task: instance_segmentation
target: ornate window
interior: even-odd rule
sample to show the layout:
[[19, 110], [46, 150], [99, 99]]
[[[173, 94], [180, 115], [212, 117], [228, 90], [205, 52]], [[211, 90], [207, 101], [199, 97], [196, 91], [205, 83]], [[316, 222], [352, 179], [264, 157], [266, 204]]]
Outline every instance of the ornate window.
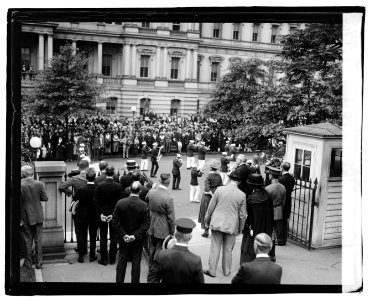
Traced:
[[140, 99], [140, 115], [144, 115], [148, 113], [150, 108], [151, 99], [149, 98], [144, 98]]
[[170, 78], [173, 79], [179, 79], [179, 72], [180, 58], [178, 57], [172, 57], [171, 60], [171, 74]]
[[148, 78], [149, 76], [149, 64], [150, 56], [148, 55], [141, 55], [140, 72], [140, 77]]
[[219, 79], [220, 73], [221, 62], [225, 59], [224, 58], [220, 56], [210, 56], [209, 59], [211, 63], [211, 82], [215, 82]]
[[174, 100], [171, 100], [171, 104], [170, 115], [178, 114], [178, 112], [180, 105], [180, 100], [176, 99], [172, 99]]
[[111, 76], [112, 72], [112, 55], [110, 54], [103, 54], [102, 65], [102, 75], [105, 76]]
[[116, 113], [117, 101], [118, 100], [117, 97], [110, 97], [107, 99], [106, 106], [106, 112], [109, 114], [114, 114]]

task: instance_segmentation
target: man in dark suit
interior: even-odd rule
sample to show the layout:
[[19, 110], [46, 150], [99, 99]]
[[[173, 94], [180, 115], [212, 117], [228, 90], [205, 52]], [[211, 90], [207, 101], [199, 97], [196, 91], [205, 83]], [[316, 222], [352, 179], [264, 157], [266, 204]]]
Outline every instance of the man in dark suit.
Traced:
[[197, 149], [195, 145], [194, 146], [194, 141], [195, 140], [191, 139], [188, 144], [186, 149], [187, 155], [187, 169], [190, 169], [192, 164], [195, 162], [194, 153], [196, 150]]
[[186, 218], [182, 218], [175, 221], [176, 227], [175, 237], [176, 239], [176, 244], [170, 249], [166, 249], [159, 252], [155, 255], [152, 271], [148, 276], [148, 283], [180, 283], [189, 284], [204, 283], [204, 277], [202, 267], [201, 258], [189, 251], [188, 244], [192, 237], [192, 229], [197, 225], [191, 220]]
[[[105, 171], [107, 166], [108, 166], [108, 162], [103, 160], [99, 162], [99, 168], [101, 173], [100, 175], [96, 177], [95, 182], [96, 184], [100, 184], [98, 183], [105, 181], [107, 176], [106, 175]], [[116, 173], [114, 176], [113, 174], [113, 179], [117, 182], [119, 182], [119, 177]]]
[[93, 168], [89, 168], [86, 173], [87, 184], [77, 189], [76, 193], [74, 195], [73, 200], [78, 202], [75, 212], [74, 220], [76, 229], [77, 243], [77, 247], [79, 250], [79, 255], [78, 262], [83, 263], [84, 261], [84, 257], [87, 253], [87, 232], [89, 232], [90, 242], [90, 262], [95, 261], [96, 259], [95, 250], [96, 246], [97, 226], [97, 218], [94, 205], [93, 204], [93, 199], [95, 187], [95, 183], [94, 183], [96, 174]]
[[263, 233], [259, 233], [255, 238], [254, 243], [254, 250], [256, 254], [256, 259], [250, 262], [243, 263], [235, 277], [232, 280], [232, 284], [281, 284], [282, 268], [270, 259], [268, 254], [272, 247], [272, 241], [268, 234]]
[[156, 177], [156, 173], [157, 173], [159, 167], [157, 159], [158, 159], [158, 155], [160, 150], [157, 148], [158, 144], [159, 143], [155, 142], [153, 144], [153, 148], [152, 148], [150, 153], [151, 155], [151, 164], [152, 164], [151, 168], [151, 172], [150, 177]]
[[[140, 171], [137, 169], [132, 172], [132, 177], [133, 183], [136, 182], [140, 182], [141, 186], [140, 194], [139, 195], [140, 199], [146, 202], [146, 195], [148, 194], [149, 190], [144, 184]], [[127, 187], [124, 191], [124, 196], [126, 197], [130, 196], [131, 192], [131, 187]]]
[[114, 264], [116, 260], [117, 246], [117, 242], [116, 235], [111, 222], [113, 215], [113, 211], [116, 205], [117, 201], [123, 198], [123, 193], [120, 184], [114, 181], [113, 177], [114, 173], [114, 167], [109, 165], [108, 165], [106, 169], [106, 180], [102, 182], [97, 185], [94, 194], [94, 204], [98, 218], [99, 219], [98, 223], [100, 230], [100, 250], [101, 258], [98, 262], [103, 265], [107, 265], [108, 263], [107, 237], [108, 233], [108, 228], [109, 226], [110, 237], [110, 241], [109, 258], [110, 264]]
[[295, 185], [295, 181], [293, 176], [289, 174], [290, 164], [289, 162], [284, 162], [281, 164], [282, 172], [282, 176], [277, 180], [285, 187], [286, 191], [286, 200], [285, 205], [283, 209], [283, 218], [281, 234], [281, 241], [277, 245], [282, 246], [286, 245], [287, 238], [288, 224], [291, 212], [291, 194], [293, 190]]
[[247, 161], [247, 157], [243, 154], [239, 154], [236, 160], [238, 165], [237, 169], [241, 178], [240, 185], [239, 183], [238, 188], [246, 194], [246, 199], [248, 199], [248, 197], [253, 191], [252, 187], [247, 183], [247, 179], [248, 179], [250, 174], [253, 173], [253, 169], [246, 163]]
[[59, 190], [64, 193], [69, 197], [73, 195], [73, 194], [72, 190], [68, 187], [72, 187], [74, 192], [80, 187], [85, 186], [87, 181], [86, 176], [86, 172], [89, 167], [89, 163], [86, 159], [81, 159], [78, 164], [79, 169], [80, 173], [77, 175], [72, 177], [60, 185]]
[[181, 160], [182, 155], [181, 154], [177, 154], [175, 159], [173, 161], [173, 166], [172, 171], [173, 177], [172, 190], [181, 190], [179, 187], [179, 186], [181, 179], [180, 167], [182, 166], [182, 158]]
[[23, 230], [23, 235], [25, 246], [25, 254], [24, 267], [32, 268], [32, 244], [35, 243], [36, 264], [36, 268], [40, 270], [42, 263], [42, 232], [44, 217], [41, 201], [48, 201], [48, 197], [43, 183], [33, 179], [33, 170], [31, 166], [23, 166], [21, 169], [22, 180], [21, 181], [21, 219], [20, 224]]
[[127, 160], [125, 167], [127, 168], [128, 172], [127, 174], [123, 174], [120, 178], [119, 183], [120, 181], [123, 192], [127, 187], [130, 187], [133, 182], [132, 175], [133, 171], [136, 170], [137, 166], [137, 164], [135, 160]]
[[146, 234], [147, 231], [150, 225], [150, 214], [148, 205], [139, 198], [139, 195], [142, 187], [139, 181], [135, 181], [131, 186], [131, 193], [129, 197], [118, 201], [113, 213], [112, 225], [117, 235], [119, 246], [119, 253], [116, 271], [116, 283], [123, 283], [124, 281], [127, 263], [130, 252], [132, 256], [132, 260], [131, 283], [139, 283], [140, 275], [140, 266], [143, 246]]
[[173, 199], [170, 195], [167, 190], [170, 183], [170, 174], [163, 173], [160, 175], [159, 186], [156, 188], [152, 188], [147, 195], [147, 201], [149, 205], [151, 216], [151, 223], [148, 232], [150, 236], [150, 241], [149, 274], [150, 272], [150, 268], [153, 262], [154, 257], [155, 253], [161, 249], [164, 240], [169, 234], [173, 235], [175, 228], [174, 224], [175, 218], [174, 207], [174, 203]]

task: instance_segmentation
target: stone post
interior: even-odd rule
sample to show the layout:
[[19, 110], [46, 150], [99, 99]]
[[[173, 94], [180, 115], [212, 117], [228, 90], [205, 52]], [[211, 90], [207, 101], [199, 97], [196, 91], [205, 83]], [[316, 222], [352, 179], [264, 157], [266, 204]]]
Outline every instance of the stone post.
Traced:
[[60, 258], [64, 258], [65, 254], [64, 245], [63, 216], [63, 212], [62, 210], [64, 198], [59, 190], [59, 187], [63, 180], [66, 170], [66, 164], [62, 161], [35, 161], [35, 171], [38, 180], [44, 182], [49, 201], [43, 203], [44, 212], [43, 239], [43, 253], [44, 257]]

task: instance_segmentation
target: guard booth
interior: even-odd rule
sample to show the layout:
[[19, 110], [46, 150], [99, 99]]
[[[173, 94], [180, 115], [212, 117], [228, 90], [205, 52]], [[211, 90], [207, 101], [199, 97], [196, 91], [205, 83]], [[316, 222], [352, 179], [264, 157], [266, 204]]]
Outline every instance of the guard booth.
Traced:
[[285, 161], [290, 162], [291, 167], [290, 171], [295, 178], [296, 184], [292, 194], [292, 206], [288, 234], [290, 238], [310, 248], [314, 248], [336, 246], [341, 246], [342, 234], [342, 127], [328, 123], [319, 123], [310, 125], [291, 128], [286, 128], [283, 133], [286, 134], [286, 148]]

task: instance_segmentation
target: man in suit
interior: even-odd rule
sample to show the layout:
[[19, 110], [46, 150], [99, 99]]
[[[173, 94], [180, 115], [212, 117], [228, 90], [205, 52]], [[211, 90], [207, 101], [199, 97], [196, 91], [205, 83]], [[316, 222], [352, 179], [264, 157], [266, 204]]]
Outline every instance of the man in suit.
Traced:
[[246, 155], [240, 153], [237, 157], [236, 161], [238, 166], [237, 169], [239, 172], [241, 179], [239, 186], [238, 184], [239, 189], [245, 193], [246, 195], [246, 199], [248, 199], [248, 197], [253, 191], [252, 187], [247, 183], [247, 179], [248, 179], [250, 174], [253, 173], [253, 169], [247, 164], [247, 159]]
[[[100, 184], [98, 183], [105, 181], [107, 176], [105, 172], [107, 165], [108, 167], [108, 162], [103, 160], [99, 162], [100, 175], [96, 177], [95, 182], [96, 184]], [[119, 182], [119, 176], [116, 174], [115, 175], [114, 173], [113, 178], [116, 182]]]
[[150, 177], [154, 177], [155, 178], [159, 167], [157, 159], [158, 159], [158, 157], [159, 151], [157, 147], [159, 143], [155, 142], [153, 143], [153, 147], [150, 153], [151, 153], [151, 161], [152, 165], [151, 168], [151, 172]]
[[279, 246], [283, 246], [286, 245], [287, 238], [288, 224], [291, 212], [291, 194], [293, 190], [295, 185], [295, 181], [293, 176], [289, 174], [290, 164], [289, 162], [284, 162], [281, 164], [282, 172], [282, 176], [277, 180], [285, 187], [286, 191], [286, 200], [285, 205], [283, 209], [283, 217], [280, 240], [278, 243]]
[[205, 218], [206, 227], [208, 227], [212, 230], [211, 237], [211, 244], [209, 260], [209, 269], [203, 271], [205, 274], [212, 277], [215, 277], [221, 248], [222, 245], [222, 267], [224, 276], [229, 276], [231, 271], [232, 261], [232, 251], [234, 247], [236, 238], [243, 230], [246, 217], [246, 196], [238, 187], [240, 180], [240, 176], [237, 171], [233, 171], [229, 176], [231, 182], [226, 186], [218, 187], [210, 202]]
[[32, 244], [35, 243], [36, 264], [36, 268], [40, 270], [42, 263], [42, 232], [44, 217], [41, 201], [48, 201], [48, 197], [43, 183], [33, 179], [33, 168], [29, 165], [21, 167], [21, 174], [22, 178], [21, 183], [21, 219], [20, 224], [23, 230], [23, 235], [25, 247], [25, 254], [24, 267], [32, 268]]
[[[141, 186], [139, 197], [142, 200], [146, 202], [146, 195], [148, 194], [149, 190], [144, 184], [144, 181], [140, 172], [138, 169], [137, 169], [132, 172], [132, 179], [134, 184], [134, 182], [138, 182], [142, 185]], [[130, 196], [131, 192], [131, 187], [127, 187], [124, 191], [124, 196], [126, 197]]]
[[70, 188], [71, 186], [74, 192], [79, 188], [86, 185], [87, 180], [86, 177], [86, 172], [89, 167], [89, 163], [86, 159], [81, 159], [78, 164], [78, 166], [80, 173], [77, 175], [72, 177], [60, 185], [59, 190], [64, 193], [69, 197], [73, 195], [73, 193]]
[[125, 167], [127, 168], [128, 172], [127, 174], [124, 174], [121, 176], [119, 181], [120, 181], [123, 192], [127, 187], [130, 187], [133, 182], [132, 175], [133, 171], [136, 170], [137, 166], [137, 164], [135, 160], [127, 160]]
[[254, 250], [256, 254], [256, 259], [250, 262], [243, 263], [235, 277], [232, 280], [231, 284], [280, 284], [281, 282], [282, 270], [281, 266], [270, 260], [268, 253], [272, 248], [272, 241], [268, 234], [260, 233], [255, 237], [254, 242]]
[[150, 241], [149, 274], [151, 271], [151, 266], [152, 266], [155, 253], [161, 249], [164, 240], [169, 234], [173, 235], [175, 227], [174, 222], [175, 221], [174, 204], [173, 198], [172, 198], [167, 190], [170, 183], [170, 174], [163, 173], [160, 175], [159, 186], [156, 188], [152, 188], [147, 195], [147, 201], [149, 205], [151, 216], [151, 221], [148, 233], [150, 236]]
[[205, 165], [205, 156], [207, 152], [208, 148], [208, 147], [205, 146], [205, 142], [203, 140], [201, 143], [200, 141], [200, 146], [198, 148], [198, 168], [202, 170]]
[[192, 229], [197, 225], [191, 220], [186, 218], [182, 218], [175, 221], [176, 227], [175, 238], [177, 243], [170, 249], [165, 249], [159, 252], [155, 255], [152, 272], [148, 276], [148, 283], [170, 283], [191, 284], [204, 283], [204, 277], [202, 267], [201, 258], [189, 251], [188, 244], [192, 237]]
[[132, 256], [132, 260], [131, 283], [139, 283], [140, 279], [140, 266], [143, 246], [146, 234], [147, 231], [150, 225], [150, 214], [148, 205], [139, 198], [139, 195], [142, 187], [139, 181], [134, 181], [130, 187], [131, 193], [129, 197], [118, 201], [113, 213], [112, 225], [117, 235], [119, 246], [119, 253], [116, 271], [116, 283], [123, 283], [124, 281], [127, 263], [130, 252]]
[[84, 257], [87, 253], [87, 232], [89, 232], [90, 242], [90, 262], [95, 261], [97, 258], [95, 254], [96, 243], [97, 229], [97, 218], [94, 205], [93, 204], [93, 199], [95, 187], [95, 182], [94, 184], [96, 174], [93, 168], [89, 168], [86, 173], [86, 177], [87, 181], [86, 185], [81, 187], [77, 189], [73, 197], [73, 200], [78, 202], [75, 212], [74, 220], [75, 224], [77, 240], [77, 247], [79, 250], [79, 255], [78, 262], [83, 263], [84, 261]]
[[222, 179], [223, 184], [225, 185], [226, 181], [226, 179], [228, 180], [227, 176], [228, 170], [228, 164], [230, 163], [230, 159], [227, 155], [227, 152], [222, 152], [221, 160], [221, 170], [220, 175]]
[[180, 167], [182, 166], [182, 158], [181, 160], [182, 155], [181, 154], [177, 154], [175, 159], [173, 161], [173, 166], [172, 171], [173, 177], [172, 190], [181, 190], [179, 187], [179, 186], [181, 179]]
[[112, 265], [116, 262], [117, 245], [117, 241], [115, 232], [112, 226], [111, 220], [113, 216], [113, 211], [118, 200], [124, 198], [122, 190], [120, 184], [113, 180], [114, 171], [114, 167], [109, 165], [108, 165], [106, 169], [106, 180], [102, 182], [97, 185], [94, 194], [94, 205], [96, 210], [97, 216], [99, 220], [98, 223], [100, 230], [100, 250], [101, 258], [98, 262], [101, 264], [106, 266], [108, 263], [108, 257], [107, 242], [108, 228], [109, 226], [110, 237], [109, 260]]

